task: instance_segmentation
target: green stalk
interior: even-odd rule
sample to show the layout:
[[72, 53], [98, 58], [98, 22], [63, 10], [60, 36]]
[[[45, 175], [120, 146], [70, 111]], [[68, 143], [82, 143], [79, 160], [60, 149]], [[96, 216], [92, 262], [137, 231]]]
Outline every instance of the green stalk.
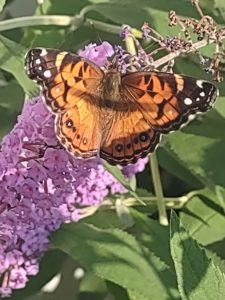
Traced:
[[75, 17], [72, 17], [64, 15], [55, 15], [49, 16], [51, 15], [47, 15], [43, 16], [31, 16], [21, 17], [5, 20], [0, 22], [0, 31], [4, 31], [18, 28], [34, 26], [50, 25], [61, 26], [72, 26], [72, 21], [75, 20]]
[[[88, 18], [84, 19], [83, 13], [79, 13], [81, 14], [75, 16], [59, 15], [53, 15], [31, 16], [22, 17], [6, 20], [0, 21], [0, 32], [1, 32], [18, 28], [38, 26], [53, 26], [70, 27], [74, 30], [83, 25], [87, 27], [94, 27], [95, 29], [115, 34], [120, 34], [121, 30], [121, 26], [111, 25], [104, 22], [99, 21]], [[134, 28], [131, 30], [135, 37], [140, 38], [142, 35], [140, 31]]]
[[156, 152], [155, 152], [150, 155], [150, 165], [152, 176], [153, 183], [155, 192], [157, 199], [157, 203], [159, 214], [159, 223], [162, 225], [168, 226], [168, 220], [167, 216], [166, 209], [165, 201], [163, 195], [163, 190], [160, 176], [158, 162]]

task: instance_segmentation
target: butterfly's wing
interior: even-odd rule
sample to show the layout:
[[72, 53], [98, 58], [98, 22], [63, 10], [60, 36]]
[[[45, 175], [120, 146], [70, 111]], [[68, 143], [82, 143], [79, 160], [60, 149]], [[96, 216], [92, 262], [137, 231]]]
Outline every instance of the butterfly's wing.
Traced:
[[111, 163], [124, 165], [136, 162], [139, 158], [144, 156], [153, 151], [159, 142], [161, 133], [167, 133], [173, 130], [179, 129], [181, 125], [188, 121], [189, 116], [201, 112], [205, 112], [211, 108], [216, 98], [217, 90], [215, 86], [209, 82], [188, 77], [159, 72], [136, 72], [121, 76], [121, 97], [120, 102], [127, 103], [128, 107], [127, 112], [120, 111], [115, 114], [113, 126], [102, 143], [100, 155]]
[[145, 118], [153, 127], [157, 131], [161, 133], [166, 133], [180, 128], [182, 124], [186, 123], [191, 115], [205, 112], [210, 109], [215, 101], [218, 92], [216, 87], [208, 81], [198, 80], [191, 77], [184, 76], [161, 72], [136, 72], [122, 76], [122, 86], [124, 97], [128, 98], [138, 104]]
[[[40, 84], [46, 103], [54, 113], [60, 113], [65, 110], [74, 106], [78, 100], [79, 102], [81, 97], [86, 99], [86, 101], [95, 101], [94, 96], [99, 96], [97, 93], [96, 88], [100, 83], [104, 74], [102, 70], [95, 64], [75, 54], [68, 52], [62, 52], [56, 49], [38, 48], [34, 48], [27, 53], [25, 59], [25, 71], [30, 78]], [[92, 91], [90, 96], [87, 91]]]
[[139, 158], [143, 158], [149, 153], [153, 151], [158, 144], [160, 137], [160, 133], [154, 130], [150, 124], [146, 120], [141, 110], [140, 111], [137, 105], [133, 110], [128, 107], [127, 111], [114, 111], [113, 115], [112, 124], [113, 124], [105, 136], [103, 136], [102, 143], [100, 150], [100, 156], [112, 164], [116, 164], [125, 165], [136, 162]]
[[90, 157], [95, 156], [100, 146], [101, 136], [98, 109], [101, 95], [100, 86], [104, 74], [98, 66], [87, 60], [75, 54], [67, 52], [62, 52], [54, 49], [36, 48], [30, 50], [27, 54], [25, 60], [25, 69], [27, 74], [31, 79], [35, 80], [41, 85], [44, 98], [48, 106], [56, 115], [55, 121], [56, 133], [60, 141], [70, 152], [79, 157]]
[[77, 157], [86, 158], [95, 157], [99, 150], [102, 136], [101, 131], [98, 113], [95, 106], [86, 101], [82, 99], [75, 106], [66, 110], [60, 114], [56, 114], [55, 125], [55, 131], [58, 138], [62, 145], [72, 154]]

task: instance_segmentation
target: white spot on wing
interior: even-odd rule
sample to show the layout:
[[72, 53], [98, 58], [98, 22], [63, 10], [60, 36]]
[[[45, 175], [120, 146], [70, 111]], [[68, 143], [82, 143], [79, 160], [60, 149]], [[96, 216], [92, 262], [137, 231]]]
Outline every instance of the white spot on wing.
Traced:
[[46, 70], [46, 72], [45, 70], [43, 74], [45, 78], [50, 78], [52, 75], [50, 70]]
[[39, 65], [38, 70], [42, 70], [42, 67], [40, 66]]
[[196, 83], [198, 87], [203, 88], [203, 82], [205, 81], [201, 80], [197, 80]]
[[57, 87], [55, 91], [58, 93], [61, 91], [59, 87], [58, 88]]
[[35, 62], [37, 65], [41, 63], [41, 61], [38, 57], [38, 60], [37, 58]]
[[40, 56], [44, 56], [47, 55], [48, 52], [47, 51], [45, 48], [43, 48], [40, 54]]
[[192, 100], [189, 98], [185, 98], [184, 101], [185, 105], [191, 105], [192, 104]]
[[203, 93], [202, 91], [200, 94], [201, 97], [204, 97], [205, 95], [204, 91]]

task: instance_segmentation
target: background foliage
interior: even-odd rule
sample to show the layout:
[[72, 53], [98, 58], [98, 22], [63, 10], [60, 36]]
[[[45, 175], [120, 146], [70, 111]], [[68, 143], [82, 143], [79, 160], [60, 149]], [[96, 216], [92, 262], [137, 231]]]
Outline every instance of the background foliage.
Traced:
[[[48, 251], [42, 261], [41, 270], [38, 276], [32, 278], [25, 289], [14, 293], [11, 299], [62, 299], [67, 292], [67, 300], [104, 299], [132, 300], [137, 299], [224, 299], [225, 295], [225, 250], [225, 221], [224, 214], [225, 204], [224, 200], [225, 192], [225, 141], [224, 137], [225, 127], [225, 85], [219, 83], [220, 95], [214, 109], [205, 115], [200, 117], [180, 131], [165, 137], [161, 147], [157, 150], [161, 169], [161, 175], [165, 196], [174, 198], [187, 194], [187, 203], [178, 210], [179, 218], [172, 212], [170, 229], [159, 225], [155, 206], [129, 210], [133, 220], [133, 226], [127, 230], [114, 211], [100, 211], [78, 223], [67, 225], [53, 235], [52, 240], [55, 250]], [[30, 96], [38, 94], [37, 86], [26, 77], [23, 70], [23, 56], [30, 47], [36, 46], [57, 48], [74, 51], [81, 49], [89, 42], [99, 42], [99, 36], [113, 44], [122, 44], [116, 26], [126, 24], [139, 29], [145, 21], [162, 35], [175, 35], [178, 31], [168, 26], [168, 12], [173, 8], [181, 16], [198, 18], [198, 13], [188, 0], [173, 0], [169, 1], [159, 0], [92, 0], [88, 1], [82, 0], [46, 0], [43, 5], [38, 5], [37, 1], [15, 0], [7, 1], [0, 1], [0, 116], [0, 136], [3, 137], [12, 127], [22, 107], [25, 95]], [[96, 23], [94, 28], [86, 21], [77, 27], [65, 26], [24, 26], [23, 20], [13, 29], [5, 30], [5, 20], [13, 21], [14, 17], [33, 16], [35, 23], [35, 16], [46, 15], [61, 15], [76, 16], [86, 7], [85, 17], [103, 23]], [[176, 59], [175, 72], [201, 78], [212, 79], [202, 69], [196, 56], [192, 54], [188, 57]], [[225, 2], [217, 0], [202, 0], [201, 5], [205, 13], [210, 15], [220, 24], [224, 26], [225, 20]], [[140, 196], [149, 196], [153, 192], [149, 169], [137, 176], [137, 187], [136, 194]], [[60, 273], [59, 283], [55, 289], [42, 289], [49, 280]], [[74, 278], [73, 273], [80, 266], [85, 267], [85, 275], [80, 279]], [[213, 53], [210, 45], [200, 51], [207, 56]], [[176, 198], [178, 204], [183, 198]]]

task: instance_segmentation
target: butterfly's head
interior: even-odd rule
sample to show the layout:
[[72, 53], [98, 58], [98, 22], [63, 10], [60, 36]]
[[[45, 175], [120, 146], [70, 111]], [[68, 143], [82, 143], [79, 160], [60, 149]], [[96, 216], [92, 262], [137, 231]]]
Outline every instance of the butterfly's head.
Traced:
[[117, 55], [112, 56], [114, 57], [108, 57], [108, 63], [106, 67], [107, 71], [119, 71], [119, 63]]

